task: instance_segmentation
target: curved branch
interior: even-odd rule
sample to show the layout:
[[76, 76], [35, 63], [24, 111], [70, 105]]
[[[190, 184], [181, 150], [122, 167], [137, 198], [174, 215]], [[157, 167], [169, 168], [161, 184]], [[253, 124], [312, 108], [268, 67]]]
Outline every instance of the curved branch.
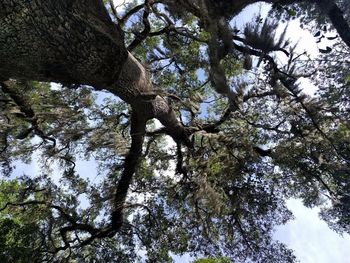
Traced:
[[128, 47], [127, 49], [130, 51], [131, 51], [134, 49], [146, 39], [151, 30], [151, 26], [149, 21], [148, 18], [151, 12], [149, 0], [145, 0], [143, 16], [143, 22], [144, 28], [142, 32], [136, 34], [136, 37]]
[[172, 137], [176, 142], [180, 142], [185, 144], [188, 148], [193, 148], [193, 143], [191, 142], [189, 137], [191, 133], [188, 129], [179, 122], [174, 111], [170, 106], [165, 99], [160, 96], [156, 96], [156, 97], [152, 103], [154, 113], [154, 117], [158, 119], [165, 127], [166, 133]]
[[9, 96], [18, 107], [22, 114], [18, 117], [29, 123], [33, 126], [17, 135], [17, 139], [23, 139], [27, 138], [30, 134], [32, 132], [41, 137], [43, 141], [51, 140], [53, 149], [56, 145], [56, 140], [53, 138], [48, 136], [40, 129], [37, 117], [32, 107], [26, 98], [15, 86], [14, 82], [10, 80], [0, 83], [2, 91]]
[[112, 212], [111, 223], [112, 230], [114, 233], [118, 231], [122, 225], [123, 219], [123, 211], [124, 205], [129, 187], [131, 183], [133, 175], [136, 170], [137, 164], [142, 153], [142, 147], [144, 140], [145, 130], [146, 124], [146, 120], [139, 116], [136, 112], [132, 112], [131, 117], [131, 139], [132, 137], [131, 147], [126, 157], [124, 164], [124, 169], [122, 173], [121, 177], [118, 183], [114, 198], [114, 211]]

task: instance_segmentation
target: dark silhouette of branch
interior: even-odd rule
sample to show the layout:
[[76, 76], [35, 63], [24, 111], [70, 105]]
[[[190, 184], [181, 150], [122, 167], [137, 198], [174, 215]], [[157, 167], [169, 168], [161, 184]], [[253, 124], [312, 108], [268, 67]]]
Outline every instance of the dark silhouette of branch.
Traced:
[[31, 106], [28, 102], [26, 98], [16, 90], [16, 87], [11, 87], [15, 84], [10, 81], [6, 81], [1, 83], [1, 87], [2, 91], [10, 97], [19, 108], [21, 114], [16, 116], [31, 124], [30, 128], [21, 132], [17, 137], [17, 139], [24, 139], [28, 137], [31, 132], [33, 132], [40, 137], [44, 141], [48, 140], [52, 142], [53, 149], [56, 145], [56, 141], [53, 137], [48, 136], [40, 129], [38, 121], [34, 111]]
[[150, 2], [149, 0], [145, 0], [144, 6], [143, 19], [142, 19], [144, 27], [143, 31], [139, 33], [136, 33], [136, 37], [135, 38], [132, 42], [127, 48], [130, 52], [143, 42], [148, 36], [151, 30], [151, 26], [149, 21], [148, 18], [150, 14], [151, 10], [150, 6]]
[[181, 174], [186, 177], [187, 177], [187, 170], [183, 163], [183, 155], [180, 143], [177, 143], [177, 147], [176, 156], [177, 154], [176, 170], [175, 170], [177, 174]]
[[272, 150], [270, 149], [264, 149], [260, 147], [256, 146], [254, 146], [253, 149], [262, 157], [271, 156]]
[[[135, 14], [143, 8], [145, 7], [145, 4], [141, 4], [134, 7], [130, 10], [121, 18], [118, 21], [121, 26], [125, 24], [130, 17]], [[162, 1], [156, 0], [154, 0], [150, 1], [148, 0], [152, 5], [160, 2]]]
[[131, 145], [129, 152], [126, 157], [124, 164], [124, 169], [118, 183], [115, 194], [114, 199], [114, 211], [112, 212], [111, 223], [111, 227], [114, 233], [118, 231], [122, 225], [123, 221], [123, 210], [125, 201], [129, 187], [131, 183], [133, 174], [135, 173], [138, 161], [141, 156], [142, 152], [142, 147], [144, 140], [146, 121], [138, 116], [134, 111], [131, 116], [131, 130], [130, 132], [132, 140]]
[[347, 46], [350, 48], [350, 27], [344, 16], [342, 11], [334, 1], [330, 0], [314, 0], [314, 3], [316, 3], [322, 12], [326, 14], [328, 16], [339, 35]]
[[220, 118], [219, 120], [214, 123], [210, 124], [203, 125], [200, 129], [206, 131], [208, 133], [217, 133], [221, 130], [218, 127], [230, 118], [232, 112], [230, 108], [228, 108]]

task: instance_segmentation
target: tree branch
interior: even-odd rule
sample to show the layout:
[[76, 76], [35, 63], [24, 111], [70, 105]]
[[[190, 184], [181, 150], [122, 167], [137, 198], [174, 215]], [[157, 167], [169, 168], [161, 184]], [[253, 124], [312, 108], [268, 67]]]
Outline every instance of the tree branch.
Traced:
[[114, 210], [111, 217], [111, 227], [113, 232], [115, 233], [119, 230], [122, 225], [123, 219], [123, 211], [124, 205], [129, 187], [131, 183], [133, 174], [135, 173], [138, 161], [141, 156], [142, 152], [142, 147], [144, 140], [145, 130], [146, 124], [146, 120], [139, 116], [136, 112], [132, 112], [131, 119], [131, 139], [132, 137], [131, 147], [127, 156], [124, 163], [124, 169], [122, 173], [121, 177], [118, 183], [114, 198]]
[[150, 2], [149, 0], [145, 0], [143, 16], [143, 19], [142, 19], [144, 27], [143, 31], [140, 33], [136, 33], [136, 37], [128, 47], [127, 49], [130, 51], [131, 51], [134, 49], [146, 39], [149, 34], [151, 30], [151, 26], [149, 21], [148, 18], [150, 14], [151, 10], [150, 6]]
[[343, 12], [334, 1], [330, 0], [314, 0], [314, 3], [316, 3], [322, 12], [328, 16], [339, 35], [347, 46], [350, 48], [350, 27], [348, 23], [345, 19], [343, 13]]
[[20, 111], [23, 115], [18, 116], [18, 117], [31, 124], [31, 128], [24, 131], [17, 135], [17, 139], [24, 139], [32, 132], [41, 137], [43, 141], [48, 140], [52, 142], [53, 149], [56, 145], [56, 140], [53, 138], [48, 136], [40, 129], [39, 125], [38, 120], [34, 111], [26, 98], [17, 90], [16, 83], [10, 80], [1, 83], [1, 87], [2, 91], [10, 97], [19, 108]]

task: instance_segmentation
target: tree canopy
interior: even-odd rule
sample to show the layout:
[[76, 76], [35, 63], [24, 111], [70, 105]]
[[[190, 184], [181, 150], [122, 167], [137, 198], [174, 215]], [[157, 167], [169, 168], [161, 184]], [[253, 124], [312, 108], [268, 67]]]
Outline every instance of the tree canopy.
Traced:
[[[0, 191], [0, 262], [27, 262], [28, 258], [36, 262], [173, 262], [171, 254], [181, 255], [187, 253], [199, 259], [195, 262], [296, 262], [292, 250], [272, 238], [275, 226], [283, 224], [294, 217], [284, 202], [289, 198], [301, 198], [307, 207], [321, 206], [320, 216], [338, 233], [350, 233], [350, 5], [348, 0], [275, 0], [263, 1], [269, 10], [268, 17], [256, 15], [248, 24], [236, 23], [235, 19], [247, 6], [258, 4], [256, 0], [147, 0], [126, 2], [124, 10], [118, 9], [113, 1], [91, 0], [3, 0], [0, 4], [0, 159], [1, 166]], [[286, 38], [289, 20], [297, 20], [303, 29], [310, 31], [319, 47], [318, 54], [308, 54], [308, 47], [300, 47], [296, 40]], [[18, 163], [36, 164], [36, 174], [13, 175]], [[87, 159], [98, 165], [97, 172], [79, 168]], [[317, 90], [312, 95], [303, 85], [306, 79]]]

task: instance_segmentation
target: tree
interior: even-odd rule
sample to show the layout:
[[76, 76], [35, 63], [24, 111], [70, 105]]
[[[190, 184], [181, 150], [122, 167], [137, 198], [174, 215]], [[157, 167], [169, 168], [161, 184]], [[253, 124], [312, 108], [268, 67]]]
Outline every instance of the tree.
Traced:
[[219, 258], [206, 258], [200, 259], [195, 261], [194, 263], [229, 263], [230, 261], [230, 260], [226, 258], [222, 258], [223, 257]]
[[[35, 262], [39, 261], [41, 257], [39, 249], [35, 249], [41, 246], [40, 239], [38, 222], [43, 215], [39, 214], [35, 215], [32, 209], [27, 210], [25, 216], [22, 216], [19, 208], [11, 211], [13, 217], [7, 217], [1, 213], [0, 216], [0, 229], [1, 234], [0, 245], [0, 259], [4, 262], [27, 262], [28, 258], [30, 258]], [[17, 199], [17, 195], [27, 186], [20, 184], [17, 180], [9, 181], [2, 180], [0, 183], [1, 192], [0, 201], [2, 207], [12, 201]]]
[[[159, 0], [128, 4], [124, 13], [118, 13], [112, 2], [105, 3], [99, 0], [26, 1], [6, 0], [0, 3], [0, 76], [1, 80], [0, 107], [0, 157], [3, 175], [11, 175], [16, 160], [30, 162], [33, 150], [41, 157], [42, 174], [4, 181], [2, 188], [12, 187], [1, 200], [0, 213], [5, 237], [1, 242], [12, 244], [10, 232], [23, 237], [14, 246], [20, 247], [22, 241], [38, 243], [33, 252], [41, 261], [94, 262], [137, 262], [141, 256], [138, 250], [145, 250], [148, 262], [171, 262], [170, 252], [177, 254], [190, 253], [244, 262], [294, 262], [295, 258], [289, 249], [271, 238], [274, 226], [288, 221], [292, 216], [285, 205], [285, 198], [300, 197], [307, 206], [324, 205], [322, 216], [337, 232], [349, 231], [348, 216], [350, 142], [349, 131], [349, 41], [348, 6], [345, 1], [269, 1], [275, 20], [265, 20], [259, 17], [242, 28], [231, 28], [230, 21], [245, 7], [259, 1]], [[279, 19], [292, 17], [317, 21], [320, 28], [333, 26], [339, 37], [316, 32], [315, 36], [319, 41], [326, 37], [335, 42], [332, 48], [320, 49], [320, 56], [316, 59], [297, 53], [294, 45], [285, 38], [285, 31], [277, 37], [276, 32]], [[75, 163], [83, 158], [94, 158], [99, 164], [101, 180], [97, 183], [88, 176], [79, 173]], [[301, 77], [308, 78], [319, 87], [317, 96], [307, 96], [298, 82]], [[54, 162], [61, 174], [59, 183], [53, 179], [51, 167]], [[109, 98], [99, 101], [103, 90], [122, 99]], [[165, 126], [153, 129], [151, 121], [155, 117]], [[165, 135], [169, 135], [176, 146], [169, 151]], [[287, 62], [280, 64], [276, 58], [281, 53]], [[50, 87], [49, 82], [60, 83], [60, 88]], [[167, 172], [174, 162], [175, 166], [172, 176]], [[6, 256], [12, 253], [6, 245]], [[42, 211], [33, 216], [35, 210]]]

